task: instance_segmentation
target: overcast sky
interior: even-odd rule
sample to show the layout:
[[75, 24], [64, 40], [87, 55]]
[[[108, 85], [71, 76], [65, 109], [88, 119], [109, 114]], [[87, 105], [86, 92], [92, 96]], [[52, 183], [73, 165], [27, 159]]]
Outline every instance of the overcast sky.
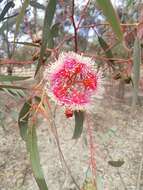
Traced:
[[[82, 5], [87, 4], [85, 3], [89, 0], [75, 0], [75, 1], [78, 5]], [[21, 4], [21, 0], [14, 0], [16, 7], [19, 7]], [[117, 6], [119, 4], [119, 0], [111, 0], [114, 6]], [[42, 4], [46, 1], [44, 0], [43, 0], [38, 1]]]

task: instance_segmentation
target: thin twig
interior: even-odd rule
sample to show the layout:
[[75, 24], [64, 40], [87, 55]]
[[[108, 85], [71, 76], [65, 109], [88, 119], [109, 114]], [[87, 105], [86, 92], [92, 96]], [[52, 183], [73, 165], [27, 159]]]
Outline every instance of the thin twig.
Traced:
[[[87, 25], [79, 26], [79, 30], [81, 28], [93, 28], [99, 26], [110, 26], [110, 24], [106, 22], [104, 23], [96, 23]], [[140, 24], [138, 23], [127, 23], [125, 24], [121, 24], [121, 26], [127, 26], [125, 27], [131, 26], [136, 27]]]
[[91, 58], [99, 60], [104, 61], [115, 61], [119, 63], [129, 63], [129, 65], [132, 61], [132, 59], [128, 58], [130, 59], [126, 59], [114, 58], [108, 58], [104, 56], [99, 56], [94, 54], [94, 55], [90, 53], [80, 52], [77, 53], [90, 57], [93, 57]]
[[75, 47], [74, 48], [76, 53], [78, 50], [78, 42], [77, 29], [74, 18], [74, 12], [75, 4], [74, 0], [72, 0], [72, 11], [71, 20], [73, 25], [74, 31], [74, 41]]
[[[58, 136], [57, 127], [55, 122], [55, 118], [54, 120], [55, 114], [56, 113], [52, 114], [54, 113], [50, 110], [52, 109], [48, 107], [49, 112], [51, 116], [50, 125], [51, 125], [51, 129], [55, 138], [57, 144], [58, 150], [63, 161], [65, 165], [72, 180], [76, 186], [78, 190], [81, 190], [79, 185], [77, 183], [74, 177], [73, 176], [71, 171], [70, 168], [69, 168], [64, 156], [60, 146], [60, 144]], [[47, 105], [49, 105], [48, 103]], [[54, 118], [53, 116], [54, 115]]]
[[90, 0], [88, 0], [82, 12], [81, 11], [81, 16], [77, 26], [77, 30], [78, 29], [85, 15], [85, 13], [88, 7]]
[[92, 124], [90, 127], [90, 120], [88, 118], [89, 117], [88, 114], [86, 118], [87, 118], [87, 130], [89, 137], [89, 142], [90, 156], [90, 162], [92, 163], [90, 163], [92, 171], [93, 179], [93, 180], [95, 187], [97, 186], [96, 183], [96, 163], [95, 152], [95, 148], [96, 150], [93, 138], [93, 134], [92, 129], [93, 131]]

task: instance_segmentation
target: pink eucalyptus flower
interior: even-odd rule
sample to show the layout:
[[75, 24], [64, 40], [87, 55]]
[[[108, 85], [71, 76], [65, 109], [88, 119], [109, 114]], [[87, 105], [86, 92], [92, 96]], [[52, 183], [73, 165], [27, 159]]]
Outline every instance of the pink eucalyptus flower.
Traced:
[[49, 70], [47, 69], [44, 74], [44, 79], [49, 80], [46, 84], [46, 89], [49, 96], [57, 103], [73, 110], [84, 110], [88, 109], [91, 105], [95, 98], [99, 97], [103, 93], [102, 86], [101, 73], [97, 73], [92, 59], [78, 54], [73, 52], [66, 52], [68, 53], [64, 53], [60, 54], [58, 60], [50, 66]]

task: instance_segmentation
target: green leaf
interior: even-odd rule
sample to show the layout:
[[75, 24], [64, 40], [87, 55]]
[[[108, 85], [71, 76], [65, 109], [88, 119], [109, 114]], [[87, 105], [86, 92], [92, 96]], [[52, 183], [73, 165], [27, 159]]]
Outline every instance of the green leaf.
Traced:
[[[38, 149], [37, 140], [36, 129], [34, 124], [31, 125], [33, 126], [29, 126], [30, 122], [30, 117], [32, 113], [31, 109], [32, 99], [30, 99], [26, 102], [25, 102], [19, 114], [18, 122], [20, 130], [21, 137], [26, 141], [27, 149], [30, 155], [30, 159], [34, 176], [36, 181], [38, 185], [40, 190], [48, 190], [48, 188], [45, 180], [44, 177], [42, 169], [40, 165], [40, 161]], [[37, 101], [38, 102], [41, 100], [40, 97], [35, 96], [33, 100]]]
[[40, 9], [45, 10], [45, 6], [41, 4], [34, 0], [35, 1], [31, 0], [33, 1], [30, 1], [30, 4], [32, 7]]
[[38, 185], [40, 190], [48, 190], [48, 188], [46, 182], [44, 178], [44, 176], [40, 163], [39, 153], [38, 148], [37, 141], [36, 128], [34, 124], [28, 128], [28, 132], [27, 141], [26, 140], [27, 144], [27, 149], [30, 155], [30, 157], [33, 173], [36, 181]]
[[0, 85], [0, 88], [1, 90], [5, 88], [8, 89], [17, 89], [26, 90], [27, 88], [19, 86], [9, 85]]
[[0, 15], [0, 22], [1, 22], [9, 10], [9, 9], [14, 7], [15, 5], [13, 1], [11, 1], [7, 3], [2, 11]]
[[16, 97], [17, 95], [17, 93], [12, 91], [11, 89], [3, 89], [4, 91], [5, 92], [11, 96], [14, 97], [18, 98]]
[[43, 60], [44, 54], [45, 56], [45, 51], [47, 47], [47, 43], [49, 48], [52, 48], [53, 44], [53, 42], [50, 28], [51, 26], [55, 11], [56, 7], [56, 4], [57, 0], [50, 0], [46, 8], [45, 13], [43, 28], [42, 41], [42, 43], [40, 51], [40, 55], [38, 63], [36, 70], [35, 75], [36, 76], [41, 66]]
[[27, 46], [35, 47], [39, 47], [41, 46], [35, 43], [25, 42], [21, 42], [17, 41], [15, 42], [10, 42], [12, 43], [19, 44]]
[[6, 20], [0, 28], [0, 34], [2, 34], [6, 29], [7, 31], [7, 25], [9, 28], [13, 27], [14, 23], [15, 25], [16, 19], [15, 17], [11, 17], [11, 19], [10, 17], [7, 21]]
[[32, 77], [22, 77], [16, 76], [4, 75], [0, 75], [0, 82], [5, 82], [10, 81], [8, 82], [18, 81], [30, 79]]
[[40, 97], [36, 96], [32, 99], [31, 98], [27, 101], [26, 101], [21, 109], [20, 113], [19, 114], [18, 123], [20, 131], [20, 134], [23, 140], [26, 140], [28, 125], [28, 121], [30, 116], [30, 112], [32, 101], [34, 101], [38, 103], [40, 103], [41, 99]]
[[60, 23], [57, 23], [53, 25], [51, 29], [52, 38], [53, 37], [57, 37], [58, 36], [59, 28]]
[[117, 15], [110, 0], [97, 0], [97, 2], [102, 10], [104, 15], [105, 15], [107, 19], [111, 26], [112, 26], [113, 30], [117, 36], [120, 41], [124, 40], [123, 39], [123, 36], [120, 25], [118, 16]]
[[138, 36], [135, 40], [134, 44], [133, 59], [133, 93], [132, 106], [135, 107], [138, 102], [138, 95], [139, 87], [140, 71], [141, 55], [141, 50], [140, 39], [139, 41]]
[[40, 103], [41, 102], [41, 98], [39, 96], [35, 96], [34, 98], [35, 102]]
[[98, 40], [102, 48], [105, 52], [106, 56], [109, 58], [113, 58], [113, 55], [111, 50], [110, 49], [108, 50], [109, 47], [105, 40], [100, 36], [98, 36]]
[[124, 163], [124, 161], [123, 160], [120, 160], [116, 161], [108, 161], [108, 164], [114, 167], [121, 167]]
[[25, 14], [26, 9], [28, 6], [30, 2], [30, 0], [25, 0], [23, 4], [22, 3], [22, 7], [19, 14], [16, 19], [16, 27], [14, 37], [14, 43], [16, 38], [16, 37], [21, 23]]
[[0, 4], [2, 1], [4, 0], [0, 0]]
[[[104, 51], [107, 58], [113, 58], [113, 55], [111, 50], [110, 50], [108, 45], [104, 39], [100, 36], [98, 36], [98, 40], [100, 44], [100, 45]], [[109, 60], [108, 62], [113, 65], [114, 65], [114, 61], [113, 60]]]
[[19, 13], [18, 12], [10, 16], [8, 16], [3, 18], [2, 21], [10, 19], [17, 16]]
[[30, 99], [26, 102], [25, 102], [19, 114], [18, 123], [20, 131], [20, 134], [23, 140], [26, 140], [27, 135], [28, 123], [29, 118], [30, 114], [30, 111], [29, 113], [31, 106], [32, 100]]
[[80, 111], [76, 111], [74, 112], [75, 118], [75, 127], [73, 137], [73, 139], [76, 139], [80, 137], [82, 133], [83, 128], [84, 116], [84, 112]]
[[5, 89], [5, 88], [2, 90], [14, 98], [18, 99], [16, 98], [18, 97], [24, 97], [25, 95], [23, 91], [22, 90], [10, 89]]
[[17, 90], [17, 94], [21, 97], [25, 97], [25, 95], [24, 91], [20, 90]]
[[128, 0], [127, 3], [127, 7], [131, 6], [134, 2], [134, 0]]

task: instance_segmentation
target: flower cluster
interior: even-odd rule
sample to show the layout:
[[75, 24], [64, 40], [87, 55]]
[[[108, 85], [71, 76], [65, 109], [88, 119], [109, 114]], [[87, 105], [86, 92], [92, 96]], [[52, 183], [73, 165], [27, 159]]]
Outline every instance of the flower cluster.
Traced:
[[68, 53], [64, 53], [60, 54], [58, 60], [54, 63], [52, 64], [50, 68], [45, 71], [44, 78], [49, 81], [46, 84], [46, 89], [48, 94], [55, 102], [68, 108], [72, 110], [85, 110], [89, 108], [90, 107], [93, 100], [95, 98], [102, 94], [101, 75], [101, 74], [96, 72], [95, 69], [94, 63], [91, 58], [85, 57], [76, 53], [72, 52], [66, 52]]

